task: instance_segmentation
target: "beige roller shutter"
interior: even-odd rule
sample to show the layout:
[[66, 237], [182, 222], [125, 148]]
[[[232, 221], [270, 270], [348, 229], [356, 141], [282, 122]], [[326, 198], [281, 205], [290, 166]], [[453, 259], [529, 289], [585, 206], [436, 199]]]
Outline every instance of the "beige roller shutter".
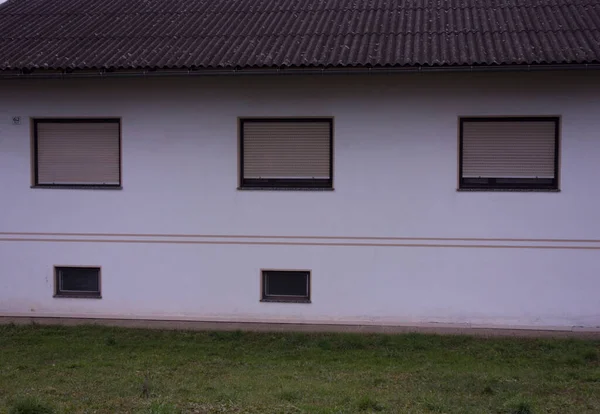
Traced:
[[118, 122], [51, 122], [37, 121], [37, 184], [105, 185], [120, 185], [120, 130]]
[[467, 121], [463, 121], [462, 150], [462, 175], [466, 178], [555, 178], [556, 124], [554, 120], [546, 121]]
[[289, 178], [294, 179], [309, 178], [330, 179], [330, 141], [331, 125], [329, 121], [317, 121], [277, 122], [245, 121], [243, 125], [243, 170], [244, 178], [249, 179]]

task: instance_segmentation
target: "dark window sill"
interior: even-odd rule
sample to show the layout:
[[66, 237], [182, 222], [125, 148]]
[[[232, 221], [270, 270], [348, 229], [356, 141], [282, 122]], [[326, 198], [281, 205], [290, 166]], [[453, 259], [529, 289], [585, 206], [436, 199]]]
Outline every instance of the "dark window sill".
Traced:
[[305, 303], [303, 304], [311, 303], [310, 299], [305, 299], [297, 298], [299, 299], [278, 298], [264, 298], [260, 300], [260, 302], [285, 303]]
[[102, 299], [101, 295], [80, 294], [56, 294], [52, 297], [57, 298], [67, 298], [86, 299]]
[[321, 188], [301, 187], [238, 187], [237, 190], [244, 191], [318, 191], [334, 191], [334, 188], [330, 187]]
[[538, 192], [553, 193], [557, 193], [561, 191], [560, 189], [536, 188], [458, 188], [456, 192]]
[[29, 188], [36, 189], [73, 189], [94, 190], [121, 190], [124, 188], [119, 185], [61, 185], [33, 185]]
[[333, 182], [331, 178], [321, 179], [308, 179], [268, 178], [255, 178], [251, 179], [242, 177], [238, 183], [239, 185], [239, 189], [249, 190], [253, 189], [262, 190], [314, 190], [318, 191], [327, 190], [332, 190], [333, 186]]

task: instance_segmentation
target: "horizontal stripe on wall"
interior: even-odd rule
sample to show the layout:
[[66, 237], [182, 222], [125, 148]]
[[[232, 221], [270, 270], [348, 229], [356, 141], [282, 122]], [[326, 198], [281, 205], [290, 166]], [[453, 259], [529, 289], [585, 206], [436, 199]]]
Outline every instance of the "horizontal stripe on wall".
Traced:
[[397, 240], [410, 241], [473, 241], [496, 242], [531, 242], [554, 243], [600, 243], [600, 239], [576, 239], [554, 238], [549, 239], [535, 238], [488, 238], [466, 237], [461, 238], [455, 237], [405, 237], [383, 236], [311, 236], [301, 235], [297, 236], [285, 235], [225, 235], [221, 234], [217, 235], [205, 234], [165, 234], [143, 233], [94, 233], [58, 232], [0, 232], [0, 236], [53, 236], [76, 237], [129, 237], [152, 238], [193, 238], [238, 239], [296, 239], [335, 240], [383, 240], [393, 241]]
[[[193, 236], [189, 235], [183, 236], [168, 235], [164, 236], [152, 235], [120, 235], [73, 233], [39, 233], [35, 236], [31, 233], [14, 233], [2, 232], [0, 235], [9, 236], [0, 238], [0, 242], [40, 242], [73, 243], [157, 244], [206, 245], [244, 245], [267, 246], [304, 246], [327, 247], [397, 247], [430, 248], [484, 248], [507, 249], [556, 249], [579, 250], [600, 250], [600, 240], [577, 240], [507, 239], [451, 239], [415, 238], [411, 239], [389, 238], [377, 238], [351, 239], [354, 241], [343, 241], [343, 238], [331, 238], [324, 241], [323, 236], [315, 237], [311, 240], [306, 236], [297, 237], [298, 241], [290, 240], [292, 236], [279, 237], [275, 236]], [[403, 240], [403, 243], [393, 242]], [[231, 240], [222, 240], [227, 237]]]

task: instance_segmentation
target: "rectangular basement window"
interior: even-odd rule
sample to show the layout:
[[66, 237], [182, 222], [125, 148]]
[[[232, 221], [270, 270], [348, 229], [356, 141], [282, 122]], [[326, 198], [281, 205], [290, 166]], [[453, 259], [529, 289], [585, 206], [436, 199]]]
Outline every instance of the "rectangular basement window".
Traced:
[[262, 270], [262, 297], [261, 301], [266, 302], [283, 302], [306, 303], [310, 303], [310, 271], [297, 271], [275, 270]]
[[120, 119], [67, 119], [33, 119], [34, 187], [91, 188], [121, 188], [121, 150]]
[[460, 118], [460, 189], [475, 190], [558, 190], [559, 122], [558, 117], [509, 117], [507, 118]]
[[64, 267], [55, 267], [55, 297], [95, 298], [101, 298], [100, 285], [100, 268], [96, 267]]
[[268, 188], [273, 189], [332, 189], [333, 168], [333, 120], [329, 118], [277, 118], [255, 119], [240, 119], [240, 189]]

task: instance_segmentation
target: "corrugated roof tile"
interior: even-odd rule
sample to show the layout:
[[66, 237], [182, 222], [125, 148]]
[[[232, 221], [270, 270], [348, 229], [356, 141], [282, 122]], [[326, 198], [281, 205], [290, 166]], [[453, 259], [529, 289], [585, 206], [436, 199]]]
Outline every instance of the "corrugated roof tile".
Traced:
[[9, 0], [0, 6], [0, 70], [32, 70], [38, 68], [58, 69], [215, 68], [334, 66], [339, 67], [380, 66], [427, 66], [503, 64], [600, 63], [600, 0], [302, 0], [108, 0], [92, 2], [86, 0]]

